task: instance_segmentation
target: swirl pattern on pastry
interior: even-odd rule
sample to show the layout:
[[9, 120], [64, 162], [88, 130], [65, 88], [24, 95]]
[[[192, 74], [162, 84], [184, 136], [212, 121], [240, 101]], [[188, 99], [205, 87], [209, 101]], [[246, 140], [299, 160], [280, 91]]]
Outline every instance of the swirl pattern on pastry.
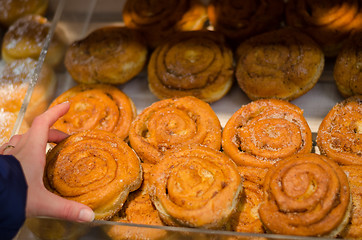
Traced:
[[166, 38], [167, 38], [176, 32], [198, 30], [202, 29], [207, 19], [206, 7], [200, 0], [159, 0], [155, 1], [137, 0], [127, 0], [123, 9], [123, 19], [126, 26], [130, 28], [139, 30], [145, 37], [148, 45], [153, 48], [160, 44]]
[[82, 203], [92, 208], [95, 213], [95, 219], [109, 219], [120, 210], [126, 200], [129, 193], [139, 188], [142, 182], [142, 169], [139, 158], [129, 146], [121, 139], [112, 133], [100, 130], [90, 130], [77, 133], [72, 135], [57, 145], [48, 153], [44, 175], [44, 183], [48, 190], [62, 197]]
[[[37, 60], [46, 41], [46, 37], [49, 31], [51, 24], [48, 19], [39, 15], [26, 15], [13, 23], [8, 29], [4, 36], [2, 44], [2, 56], [5, 61], [9, 62], [17, 59], [30, 58]], [[66, 46], [64, 36], [65, 35], [60, 33], [60, 28], [57, 28], [48, 47], [47, 54], [45, 60], [46, 63], [51, 66], [57, 66], [63, 59]]]
[[336, 61], [334, 65], [333, 74], [335, 82], [340, 93], [345, 97], [350, 97], [354, 95], [362, 95], [362, 71], [360, 70], [362, 65], [362, 32], [350, 38], [344, 45], [337, 56]]
[[362, 32], [362, 2], [359, 0], [321, 0], [317, 1], [309, 0], [289, 0], [286, 6], [286, 21], [287, 25], [295, 27], [305, 32], [316, 40], [321, 45], [326, 56], [335, 56], [344, 42], [352, 32]]
[[350, 189], [352, 195], [353, 203], [352, 212], [352, 216], [349, 225], [347, 226], [347, 230], [342, 234], [343, 238], [350, 239], [359, 239], [362, 235], [362, 166], [353, 165], [355, 166], [342, 166], [343, 171], [345, 172], [349, 181]]
[[225, 153], [231, 157], [238, 165], [264, 168], [268, 168], [281, 159], [288, 157], [297, 153], [307, 153], [312, 151], [312, 136], [311, 131], [301, 109], [295, 105], [282, 100], [270, 99], [263, 99], [255, 101], [243, 106], [233, 114], [226, 124], [222, 134], [222, 146]]
[[280, 27], [284, 11], [284, 2], [281, 0], [261, 0], [257, 1], [253, 0], [249, 1], [227, 0], [211, 0], [208, 6], [208, 16], [211, 23], [215, 30], [221, 32], [229, 39], [231, 39], [239, 43], [244, 40], [252, 36]]
[[156, 163], [160, 161], [162, 156], [166, 150], [185, 145], [196, 143], [201, 144], [219, 150], [221, 146], [221, 125], [217, 116], [210, 105], [192, 96], [187, 97], [168, 99], [158, 101], [143, 110], [136, 118], [133, 122], [129, 134], [129, 139], [132, 147], [143, 161], [149, 163]]
[[320, 77], [324, 67], [324, 54], [320, 48], [310, 37], [303, 33], [294, 29], [288, 28], [283, 28], [252, 37], [241, 43], [237, 50], [236, 78], [240, 87], [251, 100], [263, 98], [276, 98], [286, 100], [292, 100], [297, 98], [304, 94], [314, 87]]
[[65, 66], [74, 80], [79, 83], [94, 83], [124, 84], [141, 72], [146, 62], [148, 51], [140, 33], [135, 30], [119, 26], [107, 26], [95, 30], [86, 37], [72, 43], [67, 50], [65, 56]]
[[351, 97], [335, 105], [325, 117], [319, 127], [317, 135], [317, 144], [322, 154], [326, 155], [340, 164], [345, 165], [362, 165], [362, 96], [358, 95], [357, 96]]
[[50, 107], [66, 101], [70, 101], [70, 109], [66, 114], [57, 120], [53, 126], [53, 128], [57, 129], [69, 134], [73, 134], [84, 130], [97, 129], [112, 132], [122, 139], [127, 139], [130, 127], [132, 122], [136, 116], [136, 109], [132, 100], [123, 92], [114, 86], [102, 84], [80, 84], [66, 91], [59, 96], [51, 103]]
[[233, 82], [233, 57], [230, 48], [226, 45], [225, 40], [220, 34], [210, 31], [192, 31], [190, 32], [181, 32], [175, 35], [162, 44], [152, 53], [148, 67], [148, 77], [149, 87], [152, 93], [160, 99], [175, 97], [194, 96], [206, 102], [213, 102], [223, 97], [230, 89]]
[[29, 14], [33, 14], [44, 15], [47, 9], [48, 5], [48, 0], [8, 0], [4, 1], [0, 1], [0, 22], [3, 26], [8, 27], [14, 22], [18, 19], [24, 16]]
[[157, 166], [151, 177], [150, 195], [152, 200], [162, 219], [167, 225], [180, 226], [197, 227], [211, 229], [223, 228], [234, 212], [239, 202], [242, 191], [242, 180], [233, 161], [221, 152], [205, 146], [195, 144], [195, 145], [186, 146], [166, 152], [162, 160]]
[[273, 233], [306, 236], [336, 236], [347, 224], [350, 216], [351, 204], [350, 192], [348, 180], [344, 172], [336, 163], [324, 156], [311, 153], [306, 154], [297, 154], [281, 161], [276, 164], [268, 171], [264, 184], [264, 200], [261, 204], [259, 210], [260, 218], [266, 228]]

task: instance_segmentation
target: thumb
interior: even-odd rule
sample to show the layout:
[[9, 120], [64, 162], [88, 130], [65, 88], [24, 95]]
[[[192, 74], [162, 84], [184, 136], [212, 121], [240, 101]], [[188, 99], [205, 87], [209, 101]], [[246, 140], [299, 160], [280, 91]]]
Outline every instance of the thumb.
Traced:
[[50, 192], [46, 191], [41, 191], [41, 194], [38, 193], [39, 199], [43, 199], [43, 201], [37, 201], [37, 203], [28, 203], [36, 205], [33, 209], [37, 209], [36, 213], [29, 213], [29, 215], [43, 216], [47, 216], [71, 221], [82, 222], [90, 222], [94, 220], [95, 215], [91, 208], [83, 204], [79, 203], [75, 201], [65, 199]]

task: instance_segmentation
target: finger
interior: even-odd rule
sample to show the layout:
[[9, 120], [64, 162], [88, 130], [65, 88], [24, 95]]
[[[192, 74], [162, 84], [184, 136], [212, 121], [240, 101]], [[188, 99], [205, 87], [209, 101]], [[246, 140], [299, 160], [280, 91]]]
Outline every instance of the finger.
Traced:
[[22, 137], [22, 135], [14, 135], [7, 143], [3, 144], [0, 148], [0, 154], [4, 154], [9, 155], [14, 151], [12, 151], [18, 143]]
[[49, 132], [48, 142], [58, 143], [69, 136], [69, 135], [59, 130], [55, 129], [50, 129]]
[[29, 135], [35, 136], [33, 144], [40, 145], [38, 144], [43, 144], [44, 146], [42, 147], [45, 147], [47, 142], [48, 142], [48, 138], [49, 128], [62, 116], [69, 110], [70, 103], [68, 102], [64, 102], [62, 103], [57, 105], [49, 109], [45, 112], [35, 118], [29, 131], [28, 132]]
[[42, 216], [46, 216], [63, 219], [71, 221], [84, 222], [90, 222], [94, 220], [94, 213], [91, 208], [87, 206], [80, 203], [63, 198], [47, 191], [42, 191], [39, 197], [45, 201], [37, 201], [36, 209], [39, 210], [33, 215]]

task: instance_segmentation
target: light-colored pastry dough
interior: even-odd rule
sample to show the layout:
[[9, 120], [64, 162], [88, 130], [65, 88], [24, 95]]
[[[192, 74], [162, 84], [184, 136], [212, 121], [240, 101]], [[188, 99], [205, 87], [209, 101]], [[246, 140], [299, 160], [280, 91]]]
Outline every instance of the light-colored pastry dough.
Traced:
[[[16, 122], [17, 116], [18, 115], [12, 112], [10, 112], [4, 111], [4, 109], [0, 109], [0, 146], [6, 143], [10, 140], [12, 132]], [[25, 121], [23, 121], [19, 130], [19, 134], [23, 134], [24, 133], [29, 129], [29, 124]]]
[[233, 55], [231, 50], [227, 45], [223, 36], [218, 33], [210, 31], [192, 31], [188, 32], [181, 32], [171, 37], [165, 42], [157, 47], [151, 56], [148, 66], [148, 81], [151, 92], [160, 99], [175, 97], [194, 96], [206, 102], [213, 102], [218, 100], [227, 94], [231, 87], [233, 82]]
[[132, 123], [129, 135], [130, 144], [137, 153], [143, 162], [154, 164], [160, 162], [163, 155], [167, 150], [178, 147], [195, 143], [204, 145], [214, 149], [219, 150], [221, 146], [221, 124], [216, 114], [210, 106], [210, 105], [201, 100], [191, 96], [186, 97], [161, 100], [152, 104], [141, 112]]
[[286, 100], [292, 100], [297, 98], [306, 93], [315, 86], [321, 75], [324, 68], [324, 55], [318, 44], [311, 38], [305, 34], [295, 29], [285, 28], [265, 33], [252, 37], [241, 43], [237, 50], [236, 78], [240, 87], [251, 100], [263, 98], [276, 98]]
[[70, 136], [57, 145], [47, 154], [46, 163], [44, 174], [44, 183], [48, 190], [62, 197], [82, 203], [92, 208], [95, 214], [95, 219], [109, 219], [117, 213], [122, 207], [127, 198], [129, 193], [138, 189], [142, 182], [142, 169], [140, 161], [138, 157], [132, 149], [121, 139], [114, 134], [103, 130], [90, 130], [74, 134]]
[[65, 66], [74, 80], [79, 83], [96, 83], [119, 84], [123, 84], [129, 81], [142, 71], [147, 59], [148, 50], [140, 33], [135, 30], [120, 26], [106, 26], [95, 30], [83, 39], [73, 42], [66, 51], [65, 60]]

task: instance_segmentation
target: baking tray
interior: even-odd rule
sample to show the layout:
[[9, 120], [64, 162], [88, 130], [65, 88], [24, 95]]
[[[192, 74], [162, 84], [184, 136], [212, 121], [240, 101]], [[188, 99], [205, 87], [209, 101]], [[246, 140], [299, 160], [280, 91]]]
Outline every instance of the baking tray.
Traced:
[[[104, 0], [100, 1], [94, 0], [54, 0], [50, 2], [47, 18], [52, 21], [52, 26], [60, 27], [63, 31], [69, 43], [82, 38], [95, 29], [104, 26], [114, 24], [122, 24], [122, 10], [125, 0]], [[118, 223], [107, 221], [96, 221], [90, 224], [75, 223], [49, 218], [35, 218], [35, 220], [43, 223], [44, 231], [47, 231], [47, 227], [53, 224], [65, 226], [70, 229], [81, 229], [82, 233], [80, 239], [109, 239], [103, 230], [112, 225], [118, 225], [137, 230], [148, 229], [152, 231], [167, 231], [166, 238], [179, 239], [314, 239], [314, 238], [268, 234], [239, 233], [235, 232], [175, 227], [164, 227], [134, 224]], [[333, 67], [335, 59], [326, 59], [325, 67], [322, 76], [314, 88], [304, 95], [290, 102], [304, 110], [304, 115], [313, 133], [314, 139], [322, 120], [333, 106], [344, 99], [339, 93], [333, 79]], [[130, 81], [118, 87], [132, 99], [135, 104], [138, 113], [153, 103], [159, 100], [149, 91], [147, 80], [147, 73], [145, 68], [140, 74]], [[220, 120], [222, 126], [224, 126], [233, 113], [238, 110], [241, 106], [250, 102], [246, 95], [244, 94], [235, 81], [231, 91], [224, 97], [220, 100], [211, 104], [210, 105], [217, 114]], [[54, 98], [76, 84], [64, 67], [56, 69], [57, 81], [57, 89]], [[17, 235], [16, 239], [39, 239], [24, 225]], [[73, 235], [67, 232], [60, 238], [52, 238], [55, 239], [72, 239]], [[44, 59], [39, 58], [38, 64], [40, 69]], [[46, 54], [47, 42], [42, 51]], [[23, 111], [27, 110], [25, 102]], [[318, 152], [315, 146], [313, 151]], [[36, 75], [33, 80], [36, 82]], [[21, 116], [18, 121], [22, 121]], [[205, 4], [209, 1], [204, 0]]]

